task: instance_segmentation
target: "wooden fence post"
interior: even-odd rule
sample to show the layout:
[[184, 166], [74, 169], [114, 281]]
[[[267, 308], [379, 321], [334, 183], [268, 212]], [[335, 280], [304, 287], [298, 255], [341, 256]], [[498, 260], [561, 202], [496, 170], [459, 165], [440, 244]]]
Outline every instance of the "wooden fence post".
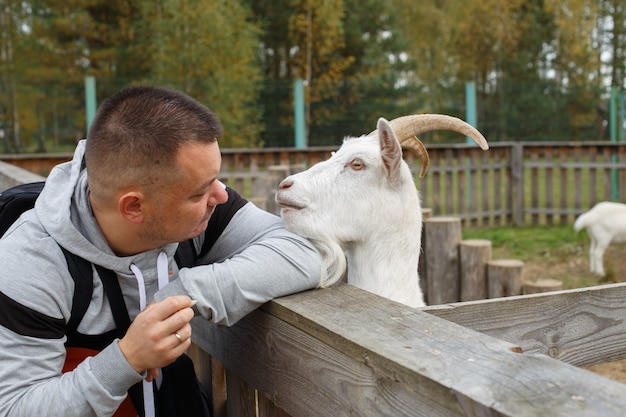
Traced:
[[489, 298], [495, 298], [522, 294], [522, 275], [524, 263], [520, 260], [508, 259], [490, 260], [487, 265], [488, 287], [488, 294]]
[[524, 225], [524, 156], [523, 145], [517, 142], [512, 145], [511, 150], [511, 200], [510, 202], [511, 206], [512, 220], [514, 225], [520, 227]]
[[428, 291], [427, 298], [430, 305], [459, 302], [459, 261], [458, 246], [461, 240], [461, 219], [457, 217], [432, 217], [424, 220], [424, 240], [425, 246], [424, 250]]
[[478, 239], [462, 240], [459, 246], [460, 272], [460, 301], [468, 301], [479, 300], [488, 298], [487, 269], [487, 263], [491, 260], [492, 248], [492, 243], [488, 240]]

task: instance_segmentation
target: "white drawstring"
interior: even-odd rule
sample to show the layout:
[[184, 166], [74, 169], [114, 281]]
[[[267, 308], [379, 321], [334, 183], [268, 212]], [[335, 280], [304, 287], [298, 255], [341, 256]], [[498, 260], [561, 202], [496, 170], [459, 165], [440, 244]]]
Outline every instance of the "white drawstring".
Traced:
[[[145, 416], [146, 417], [155, 417], [156, 413], [154, 402], [154, 394], [152, 384], [144, 379], [142, 382]], [[158, 288], [161, 289], [169, 282], [168, 265], [168, 260], [166, 252], [161, 252], [157, 259], [157, 266]], [[140, 269], [136, 265], [131, 264], [130, 268], [134, 275], [138, 283], [140, 311], [142, 311], [146, 308], [147, 300], [147, 296], [144, 277]], [[160, 387], [162, 380], [162, 372], [159, 372], [159, 375], [157, 379], [157, 387]]]
[[160, 253], [157, 259], [158, 284], [158, 288], [161, 289], [166, 286], [169, 282], [168, 265], [168, 258], [166, 252], [160, 252]]

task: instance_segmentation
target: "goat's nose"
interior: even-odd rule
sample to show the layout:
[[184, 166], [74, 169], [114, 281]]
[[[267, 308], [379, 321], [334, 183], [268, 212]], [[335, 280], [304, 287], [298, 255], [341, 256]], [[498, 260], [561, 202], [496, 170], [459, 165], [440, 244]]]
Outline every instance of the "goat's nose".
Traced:
[[279, 184], [279, 189], [285, 189], [290, 188], [293, 184], [293, 180], [286, 178]]

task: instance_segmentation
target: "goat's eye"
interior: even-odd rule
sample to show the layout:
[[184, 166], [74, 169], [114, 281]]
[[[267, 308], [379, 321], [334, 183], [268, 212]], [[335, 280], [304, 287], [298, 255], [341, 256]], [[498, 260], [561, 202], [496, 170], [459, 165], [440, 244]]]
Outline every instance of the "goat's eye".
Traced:
[[365, 164], [362, 160], [358, 159], [355, 159], [350, 162], [350, 167], [355, 170], [361, 170], [365, 168]]

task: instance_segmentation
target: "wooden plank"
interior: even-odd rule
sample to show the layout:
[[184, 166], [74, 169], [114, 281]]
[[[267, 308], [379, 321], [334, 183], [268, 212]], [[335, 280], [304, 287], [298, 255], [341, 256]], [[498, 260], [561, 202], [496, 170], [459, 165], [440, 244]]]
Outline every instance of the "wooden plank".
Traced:
[[511, 151], [510, 186], [507, 190], [507, 198], [510, 203], [512, 214], [512, 221], [517, 226], [523, 225], [524, 221], [524, 153], [524, 148], [522, 144], [517, 143], [512, 146]]
[[457, 207], [456, 213], [466, 213], [471, 212], [469, 206], [469, 194], [473, 191], [467, 187], [470, 180], [471, 171], [469, 155], [465, 152], [463, 152], [458, 159], [459, 163], [465, 166], [465, 169], [457, 171], [457, 186], [455, 187], [457, 191], [456, 195]]
[[[506, 172], [504, 168], [500, 167], [500, 161], [504, 159], [503, 155], [502, 150], [496, 150], [493, 160], [494, 162], [494, 197], [495, 201], [492, 208], [495, 211], [499, 211], [503, 209], [502, 198], [502, 178], [504, 177]], [[506, 223], [506, 216], [494, 216], [495, 222], [491, 224], [499, 226]], [[505, 203], [504, 207], [507, 211], [509, 209], [509, 205]]]
[[[489, 163], [489, 153], [480, 150], [482, 157], [477, 158], [478, 160], [482, 160], [484, 168], [481, 169], [482, 173], [481, 183], [480, 186], [482, 194], [482, 198], [480, 206], [480, 212], [484, 214], [490, 210], [490, 201], [492, 197], [490, 192], [489, 181], [490, 176], [493, 177], [493, 169], [490, 168]], [[485, 226], [493, 222], [487, 217], [482, 217], [480, 225]]]
[[548, 164], [545, 168], [545, 181], [546, 185], [545, 190], [545, 207], [551, 210], [549, 214], [546, 217], [546, 222], [550, 225], [554, 224], [554, 216], [551, 211], [555, 209], [554, 198], [554, 191], [553, 182], [554, 184], [553, 172], [555, 168], [555, 164], [553, 158], [553, 149], [546, 149], [545, 156], [545, 162]]
[[439, 215], [443, 212], [442, 209], [441, 195], [442, 195], [441, 189], [441, 185], [443, 181], [443, 175], [439, 172], [437, 172], [436, 168], [444, 162], [439, 158], [435, 158], [433, 163], [433, 159], [431, 159], [431, 166], [436, 169], [432, 171], [432, 184], [433, 184], [430, 203], [428, 205], [433, 211], [433, 215]]
[[545, 354], [576, 366], [584, 366], [624, 359], [626, 358], [626, 283], [615, 284], [540, 294], [429, 307], [425, 311], [482, 333], [519, 345], [524, 352]]
[[[470, 160], [469, 181], [469, 189], [468, 187], [467, 192], [469, 199], [469, 213], [478, 213], [478, 203], [479, 197], [477, 194], [478, 190], [477, 183], [478, 171], [474, 165], [473, 160]], [[476, 221], [471, 223], [475, 226]], [[455, 212], [449, 212], [450, 215]]]
[[[539, 206], [539, 172], [537, 168], [533, 166], [530, 169], [530, 178], [531, 188], [530, 186], [531, 194], [531, 208], [535, 208]], [[540, 217], [536, 214], [532, 214], [531, 218], [532, 220], [532, 224], [535, 225], [540, 223]], [[532, 152], [529, 161], [533, 162], [537, 161], [538, 153], [536, 151]]]
[[[577, 210], [583, 211], [582, 202], [582, 192], [583, 188], [582, 183], [582, 170], [579, 166], [574, 169], [574, 189], [570, 191], [574, 197], [574, 208]], [[574, 162], [580, 165], [582, 158], [582, 148], [580, 147], [573, 148]]]
[[[446, 170], [445, 177], [445, 182], [448, 186], [444, 187], [445, 193], [445, 213], [452, 213], [459, 212], [455, 208], [453, 204], [454, 200], [453, 195], [453, 191], [454, 187], [452, 186], [453, 182], [453, 174], [451, 170]], [[451, 149], [446, 151], [446, 155], [445, 164], [446, 167], [451, 167], [455, 166], [455, 159], [453, 156], [453, 152]], [[456, 164], [459, 164], [459, 160], [456, 158]]]
[[[597, 179], [597, 170], [589, 166], [589, 201], [588, 206], [582, 207], [582, 211], [585, 211], [592, 207], [598, 200], [596, 188]], [[588, 149], [587, 153], [589, 154], [589, 161], [591, 164], [595, 163], [597, 155], [597, 146], [593, 146]]]
[[603, 170], [603, 189], [602, 200], [608, 201], [612, 201], [611, 190], [611, 168], [607, 168], [610, 164], [612, 153], [612, 149], [609, 147], [604, 147], [603, 155], [605, 163], [605, 167]]
[[[560, 179], [559, 201], [561, 210], [565, 210], [568, 206], [568, 192], [567, 194], [568, 176], [569, 172], [568, 169], [562, 166], [559, 173]], [[566, 162], [569, 156], [567, 147], [559, 147], [559, 161]], [[559, 218], [559, 222], [562, 226], [568, 224], [568, 216], [562, 215]]]
[[311, 291], [274, 300], [230, 328], [210, 325], [194, 320], [194, 340], [206, 351], [214, 355], [230, 369], [270, 396], [278, 406], [293, 416], [433, 416], [621, 416], [626, 408], [626, 386], [543, 355], [520, 354], [515, 345], [465, 328], [418, 309], [412, 309], [347, 285], [341, 285], [328, 289]]

